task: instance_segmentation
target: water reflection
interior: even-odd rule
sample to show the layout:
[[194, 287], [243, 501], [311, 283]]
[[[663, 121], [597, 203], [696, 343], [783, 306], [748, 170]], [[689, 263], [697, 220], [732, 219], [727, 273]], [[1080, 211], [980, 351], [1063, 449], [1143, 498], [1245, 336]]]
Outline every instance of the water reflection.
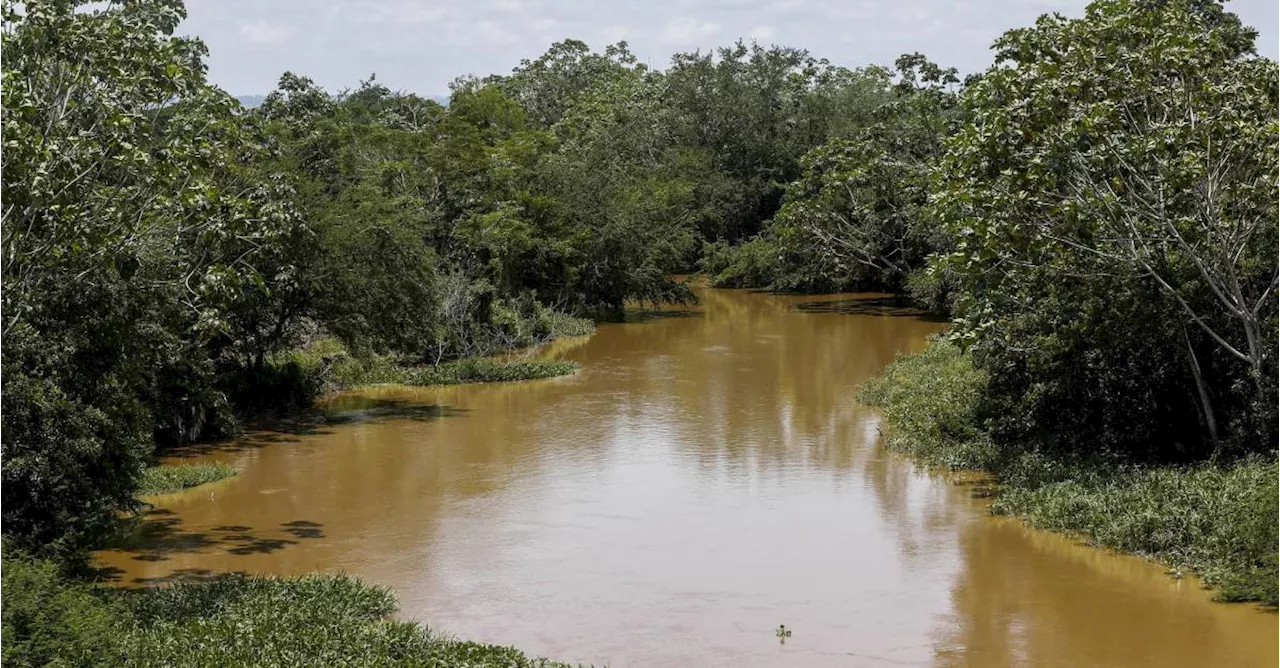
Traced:
[[[1210, 657], [1275, 665], [1275, 618], [1246, 608], [1210, 605], [1192, 582], [1174, 583], [1149, 564], [1092, 550], [986, 518], [980, 484], [928, 474], [878, 447], [878, 417], [852, 400], [855, 386], [944, 327], [881, 295], [801, 297], [710, 290], [697, 308], [639, 314], [626, 324], [602, 325], [595, 336], [555, 343], [546, 353], [582, 363], [576, 376], [523, 383], [426, 389], [384, 387], [336, 397], [314, 416], [253, 432], [245, 440], [192, 453], [236, 465], [240, 477], [158, 502], [153, 532], [100, 558], [126, 584], [234, 570], [286, 573], [341, 569], [398, 590], [404, 614], [466, 637], [508, 644], [565, 660], [628, 665], [1196, 665]], [[784, 646], [774, 636], [780, 623], [795, 631]]]

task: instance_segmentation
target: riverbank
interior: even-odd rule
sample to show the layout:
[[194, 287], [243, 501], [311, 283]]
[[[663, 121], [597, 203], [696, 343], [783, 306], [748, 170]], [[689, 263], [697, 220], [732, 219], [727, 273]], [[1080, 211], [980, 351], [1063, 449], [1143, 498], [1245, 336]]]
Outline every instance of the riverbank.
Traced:
[[461, 641], [435, 634], [420, 624], [390, 619], [397, 608], [395, 595], [387, 588], [369, 585], [346, 575], [310, 575], [291, 578], [257, 577], [232, 574], [138, 590], [123, 590], [66, 579], [52, 562], [9, 557], [7, 548], [3, 566], [3, 664], [18, 666], [83, 666], [116, 665], [136, 667], [187, 665], [210, 666], [255, 665], [288, 666], [335, 665], [400, 665], [495, 666], [551, 668], [566, 665], [529, 657], [514, 648]]
[[922, 352], [897, 358], [880, 376], [862, 386], [859, 399], [880, 409], [887, 425], [884, 442], [889, 449], [908, 454], [929, 466], [988, 471], [998, 480], [992, 512], [1020, 517], [1035, 527], [1074, 535], [1093, 545], [1148, 557], [1167, 565], [1175, 576], [1190, 570], [1215, 589], [1221, 601], [1256, 601], [1274, 607], [1277, 603], [1277, 463], [1275, 455], [1187, 465], [1142, 465], [1099, 457], [1090, 462], [1053, 457], [1029, 444], [996, 443], [982, 421], [981, 400], [986, 378], [957, 347], [936, 339]]

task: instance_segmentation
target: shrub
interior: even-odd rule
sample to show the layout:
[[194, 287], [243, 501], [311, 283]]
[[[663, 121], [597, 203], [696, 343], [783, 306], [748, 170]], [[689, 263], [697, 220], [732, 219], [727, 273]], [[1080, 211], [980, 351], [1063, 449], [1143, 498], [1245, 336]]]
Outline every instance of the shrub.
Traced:
[[149, 419], [143, 407], [121, 387], [98, 387], [98, 394], [109, 399], [94, 404], [75, 397], [49, 379], [10, 372], [11, 366], [5, 365], [3, 400], [3, 523], [5, 537], [22, 548], [47, 554], [70, 554], [108, 533], [119, 512], [134, 508], [133, 492], [145, 460], [151, 453]]
[[985, 469], [994, 465], [995, 450], [982, 424], [980, 406], [986, 381], [985, 376], [956, 345], [940, 339], [933, 341], [919, 353], [898, 356], [885, 370], [881, 376], [866, 383], [859, 389], [859, 398], [865, 403], [880, 408], [889, 427], [885, 444], [892, 449], [906, 452], [931, 464], [957, 468]]

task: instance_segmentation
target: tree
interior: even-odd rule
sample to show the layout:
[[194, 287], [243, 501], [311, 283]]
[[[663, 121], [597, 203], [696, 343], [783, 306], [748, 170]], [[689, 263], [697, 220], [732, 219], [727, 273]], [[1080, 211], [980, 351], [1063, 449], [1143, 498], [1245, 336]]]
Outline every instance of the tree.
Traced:
[[965, 92], [965, 106], [971, 120], [949, 146], [940, 173], [945, 183], [937, 208], [957, 246], [944, 265], [956, 273], [963, 289], [959, 309], [963, 333], [995, 372], [993, 384], [1018, 404], [1038, 403], [1041, 416], [1071, 396], [1103, 441], [1136, 448], [1142, 440], [1181, 444], [1155, 456], [1184, 456], [1200, 446], [1185, 433], [1199, 431], [1211, 449], [1217, 448], [1224, 413], [1236, 448], [1258, 448], [1274, 442], [1277, 248], [1276, 64], [1253, 55], [1254, 34], [1217, 2], [1108, 0], [1091, 3], [1083, 19], [1044, 16], [1033, 28], [1010, 31], [996, 43], [999, 62]]
[[[916, 53], [899, 57], [892, 100], [874, 109], [867, 124], [851, 138], [835, 138], [803, 156], [801, 177], [788, 186], [783, 207], [768, 226], [768, 233], [783, 260], [773, 281], [775, 287], [806, 290], [872, 287], [903, 292], [909, 281], [917, 285], [924, 283], [925, 262], [929, 254], [943, 250], [946, 242], [927, 206], [932, 186], [932, 174], [941, 155], [943, 142], [958, 122], [955, 69], [945, 70]], [[932, 295], [924, 300], [941, 307], [938, 296]]]
[[94, 8], [79, 2], [33, 2], [4, 5], [3, 322], [3, 432], [4, 520], [6, 537], [42, 550], [73, 550], [109, 526], [121, 510], [132, 508], [134, 484], [152, 450], [152, 437], [173, 443], [227, 431], [233, 427], [225, 396], [216, 386], [220, 353], [240, 354], [265, 345], [262, 313], [276, 312], [270, 297], [287, 294], [293, 281], [287, 252], [303, 230], [280, 184], [249, 177], [242, 168], [260, 145], [239, 122], [235, 100], [204, 82], [203, 44], [171, 34], [185, 14], [180, 1], [157, 0]]
[[713, 168], [699, 185], [697, 200], [711, 202], [698, 226], [704, 239], [737, 242], [755, 235], [780, 206], [784, 186], [800, 175], [800, 157], [835, 134], [851, 132], [888, 97], [887, 73], [882, 67], [851, 71], [815, 58], [802, 49], [740, 43], [713, 52], [677, 53], [663, 79], [663, 101], [671, 109], [671, 122], [678, 144], [705, 151]]

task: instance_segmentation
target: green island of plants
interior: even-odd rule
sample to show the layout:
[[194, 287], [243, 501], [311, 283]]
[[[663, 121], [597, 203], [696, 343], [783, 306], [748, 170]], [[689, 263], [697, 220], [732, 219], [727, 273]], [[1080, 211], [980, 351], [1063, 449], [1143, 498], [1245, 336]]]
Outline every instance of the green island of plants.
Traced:
[[136, 494], [143, 496], [171, 493], [228, 478], [237, 475], [236, 469], [224, 463], [189, 463], [168, 465], [164, 464], [149, 467], [144, 471]]

